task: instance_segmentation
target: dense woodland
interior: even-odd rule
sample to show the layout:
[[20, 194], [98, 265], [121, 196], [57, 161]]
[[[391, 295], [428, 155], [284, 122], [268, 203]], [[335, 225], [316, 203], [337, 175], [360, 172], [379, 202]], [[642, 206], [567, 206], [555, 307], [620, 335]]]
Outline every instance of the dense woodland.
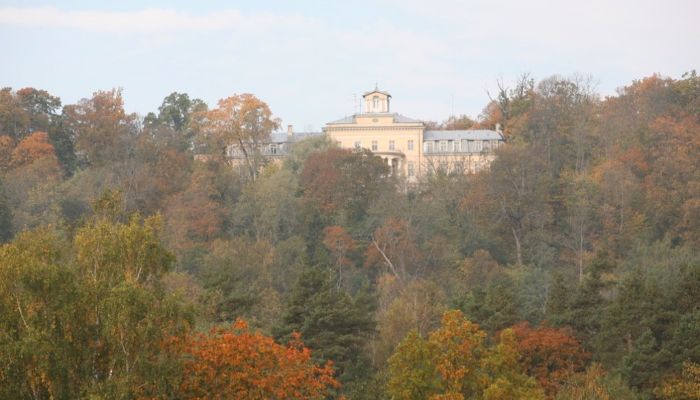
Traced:
[[[0, 90], [0, 293], [0, 399], [700, 399], [700, 79], [694, 71], [678, 79], [652, 76], [630, 83], [614, 96], [600, 97], [588, 79], [552, 77], [537, 82], [525, 75], [510, 87], [502, 86], [477, 120], [454, 117], [436, 127], [503, 128], [507, 141], [488, 170], [474, 175], [433, 175], [410, 190], [369, 152], [340, 149], [323, 137], [302, 140], [282, 163], [268, 163], [255, 148], [280, 124], [266, 104], [252, 95], [235, 95], [211, 106], [184, 93], [171, 93], [157, 110], [143, 117], [124, 111], [121, 90], [99, 91], [75, 104], [62, 105], [59, 97], [36, 88]], [[234, 142], [245, 149], [245, 162], [234, 168], [227, 161], [222, 148]]]

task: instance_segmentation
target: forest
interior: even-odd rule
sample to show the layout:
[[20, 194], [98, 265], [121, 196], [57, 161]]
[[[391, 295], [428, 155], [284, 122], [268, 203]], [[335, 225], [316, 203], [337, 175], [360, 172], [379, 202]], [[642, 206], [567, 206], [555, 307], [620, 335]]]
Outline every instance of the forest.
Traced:
[[[281, 124], [265, 102], [251, 94], [233, 94], [213, 105], [178, 91], [167, 96], [158, 109], [144, 116], [125, 111], [121, 88], [99, 91], [73, 104], [62, 104], [60, 97], [37, 88], [5, 88], [0, 91], [0, 339], [0, 399], [502, 399], [700, 399], [700, 77], [693, 70], [678, 78], [655, 75], [636, 80], [609, 96], [600, 96], [590, 78], [553, 76], [538, 81], [525, 74], [493, 94], [477, 119], [451, 117], [442, 123], [425, 121], [432, 129], [501, 128], [506, 138], [489, 169], [475, 174], [433, 174], [409, 190], [372, 152], [342, 149], [323, 136], [299, 140], [282, 162], [270, 162], [258, 148]], [[233, 142], [247, 149], [244, 165], [233, 167], [222, 149]]]

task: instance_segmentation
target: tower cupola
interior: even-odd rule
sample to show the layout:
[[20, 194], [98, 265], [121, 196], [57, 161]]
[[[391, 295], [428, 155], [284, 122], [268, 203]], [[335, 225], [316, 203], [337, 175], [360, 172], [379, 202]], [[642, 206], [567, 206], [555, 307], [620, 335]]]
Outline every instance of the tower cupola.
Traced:
[[364, 103], [364, 113], [388, 113], [390, 110], [390, 103], [391, 95], [387, 92], [379, 90], [376, 85], [374, 90], [366, 93], [363, 95]]

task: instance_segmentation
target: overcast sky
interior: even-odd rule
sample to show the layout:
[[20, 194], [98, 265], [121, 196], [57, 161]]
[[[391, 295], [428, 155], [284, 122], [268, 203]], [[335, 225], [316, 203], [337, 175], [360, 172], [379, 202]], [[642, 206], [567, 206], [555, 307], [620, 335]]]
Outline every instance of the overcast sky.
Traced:
[[488, 101], [487, 91], [494, 91], [498, 78], [507, 82], [526, 72], [539, 79], [554, 75], [591, 74], [604, 96], [636, 79], [656, 73], [677, 78], [690, 69], [700, 69], [700, 0], [631, 1], [613, 0], [578, 0], [444, 1], [440, 0], [312, 1], [66, 1], [0, 0], [0, 86], [43, 88], [62, 98], [65, 105], [90, 96], [96, 90], [122, 86], [127, 110], [142, 114], [156, 110], [164, 97], [174, 91], [185, 92], [210, 104], [235, 93], [251, 92], [268, 103], [276, 116], [298, 128], [320, 129], [325, 122], [353, 113], [356, 98], [376, 84], [393, 95], [392, 109], [410, 117], [428, 120], [444, 120], [453, 112], [476, 117]]

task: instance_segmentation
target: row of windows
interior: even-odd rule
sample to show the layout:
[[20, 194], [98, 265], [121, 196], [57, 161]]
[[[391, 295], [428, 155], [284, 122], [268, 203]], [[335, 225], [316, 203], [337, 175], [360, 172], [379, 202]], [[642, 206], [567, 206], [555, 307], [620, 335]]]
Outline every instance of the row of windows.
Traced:
[[434, 172], [437, 172], [445, 174], [462, 174], [467, 170], [471, 171], [476, 172], [480, 171], [484, 166], [483, 162], [465, 163], [460, 161], [447, 163], [443, 161], [436, 165], [432, 166], [432, 168], [428, 168], [428, 173], [430, 174]]
[[[370, 149], [374, 152], [380, 151], [377, 140], [372, 140]], [[390, 140], [388, 144], [388, 151], [396, 151], [396, 141]], [[408, 151], [412, 151], [414, 148], [414, 140], [408, 140], [406, 147]], [[362, 148], [362, 142], [360, 141], [354, 141], [354, 148]]]
[[[465, 168], [465, 163], [461, 161], [457, 161], [448, 163], [443, 161], [438, 164], [428, 168], [428, 174], [432, 173], [433, 171], [438, 172], [445, 174], [452, 173], [458, 174], [462, 174], [466, 171]], [[484, 163], [478, 162], [473, 163], [467, 163], [466, 168], [475, 172], [477, 172], [482, 169]], [[407, 164], [407, 176], [412, 177], [416, 175], [415, 166], [414, 162], [410, 161]]]
[[[501, 141], [493, 140], [441, 140], [439, 141], [426, 141], [423, 143], [424, 147], [424, 153], [428, 154], [441, 153], [474, 153], [489, 152], [495, 149], [501, 145]], [[264, 146], [261, 152], [265, 155], [282, 155], [286, 153], [286, 149], [284, 144], [272, 143]], [[233, 146], [228, 146], [227, 151], [228, 156], [234, 157], [244, 155], [235, 145]], [[378, 141], [372, 140], [370, 149], [375, 152], [385, 150], [379, 148]], [[390, 139], [387, 151], [396, 151], [396, 141]], [[414, 141], [409, 139], [406, 143], [406, 148], [409, 152], [414, 150]], [[355, 141], [354, 145], [357, 149], [362, 147], [362, 141]]]
[[[500, 146], [501, 141], [495, 140], [465, 140], [451, 140], [429, 141], [424, 141], [424, 153], [473, 153], [490, 152]], [[383, 151], [379, 147], [377, 140], [372, 140], [370, 148], [372, 152]], [[392, 140], [388, 142], [388, 151], [396, 151], [396, 142]], [[410, 151], [414, 150], [414, 141], [408, 139], [406, 149]], [[362, 141], [354, 141], [354, 148], [362, 148]]]
[[501, 142], [497, 140], [470, 140], [465, 139], [461, 140], [456, 140], [424, 141], [424, 153], [451, 153], [455, 152], [468, 153], [474, 153], [489, 152], [500, 146]]

